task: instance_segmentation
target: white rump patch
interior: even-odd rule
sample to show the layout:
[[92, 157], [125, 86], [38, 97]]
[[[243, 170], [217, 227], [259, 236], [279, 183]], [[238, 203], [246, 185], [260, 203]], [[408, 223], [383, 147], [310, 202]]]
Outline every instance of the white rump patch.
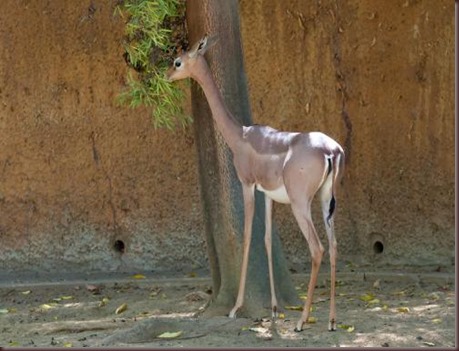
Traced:
[[285, 204], [290, 204], [290, 200], [285, 187], [284, 185], [274, 190], [265, 190], [261, 185], [257, 184], [257, 189], [265, 194], [274, 201]]

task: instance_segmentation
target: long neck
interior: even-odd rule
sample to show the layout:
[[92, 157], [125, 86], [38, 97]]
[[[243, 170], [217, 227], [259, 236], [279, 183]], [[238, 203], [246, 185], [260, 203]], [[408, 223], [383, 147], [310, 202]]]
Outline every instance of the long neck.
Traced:
[[242, 139], [242, 126], [232, 115], [229, 111], [224, 102], [220, 92], [212, 76], [212, 74], [205, 60], [201, 61], [199, 72], [192, 77], [197, 81], [204, 91], [207, 100], [218, 129], [231, 150], [234, 152], [237, 145]]

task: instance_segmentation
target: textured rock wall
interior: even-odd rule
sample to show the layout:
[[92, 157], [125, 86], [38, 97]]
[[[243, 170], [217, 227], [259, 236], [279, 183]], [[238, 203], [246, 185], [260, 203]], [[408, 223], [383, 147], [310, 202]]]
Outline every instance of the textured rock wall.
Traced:
[[[341, 255], [358, 262], [360, 257], [367, 262], [386, 264], [391, 263], [429, 264], [436, 262], [450, 264], [454, 254], [454, 4], [449, 1], [412, 1], [408, 0], [370, 1], [280, 1], [242, 0], [242, 22], [247, 72], [249, 79], [254, 122], [286, 130], [321, 130], [338, 140], [347, 152], [346, 172], [338, 201], [337, 234]], [[288, 207], [277, 206], [277, 219], [292, 261], [307, 259], [307, 248]], [[383, 252], [375, 255], [374, 244], [381, 241]], [[316, 224], [320, 227], [321, 214], [315, 211]]]
[[[115, 269], [162, 269], [201, 266], [206, 265], [193, 137], [190, 130], [171, 132], [154, 130], [147, 110], [131, 110], [117, 105], [116, 97], [123, 87], [127, 68], [122, 55], [123, 20], [114, 15], [114, 1], [13, 1], [3, 1], [0, 16], [0, 183], [0, 227], [2, 268]], [[114, 248], [117, 241], [124, 243], [124, 255]]]
[[[207, 266], [199, 193], [194, 139], [191, 129], [173, 132], [153, 130], [147, 110], [130, 110], [116, 105], [116, 96], [123, 86], [126, 69], [122, 56], [123, 23], [114, 13], [114, 1], [88, 0], [79, 2], [4, 0], [0, 14], [0, 227], [2, 269], [114, 270], [119, 269], [183, 270], [188, 271]], [[338, 199], [337, 232], [341, 261], [405, 264], [450, 264], [454, 250], [454, 4], [449, 0], [423, 1], [276, 1], [242, 0], [240, 6], [246, 71], [248, 75], [254, 121], [285, 130], [323, 130], [345, 146], [348, 158], [346, 173]], [[298, 270], [308, 270], [308, 249], [287, 205], [278, 205], [275, 209], [277, 222], [291, 267]], [[376, 241], [383, 243], [383, 252], [377, 255], [373, 249]], [[319, 213], [315, 210], [316, 226], [323, 234]]]

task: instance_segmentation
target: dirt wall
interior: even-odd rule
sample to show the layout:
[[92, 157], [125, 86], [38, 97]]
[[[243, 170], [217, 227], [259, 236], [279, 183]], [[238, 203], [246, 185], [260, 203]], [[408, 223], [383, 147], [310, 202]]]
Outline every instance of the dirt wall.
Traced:
[[[191, 128], [174, 132], [154, 130], [148, 109], [130, 110], [116, 105], [116, 96], [123, 87], [127, 68], [122, 56], [123, 21], [114, 15], [115, 1], [87, 0], [80, 2], [4, 0], [0, 17], [0, 227], [2, 269], [79, 270], [195, 270], [206, 266], [194, 140]], [[278, 1], [242, 0], [240, 4], [244, 51], [254, 121], [285, 130], [322, 130], [338, 140], [347, 150], [346, 172], [338, 199], [337, 234], [342, 261], [406, 264], [450, 264], [454, 251], [454, 8], [452, 1]], [[276, 218], [291, 266], [296, 269], [307, 269], [308, 249], [287, 206], [279, 205], [275, 207]], [[383, 253], [376, 254], [373, 248], [376, 241], [383, 243]], [[320, 215], [315, 211], [317, 227], [321, 230]]]
[[[321, 130], [338, 140], [344, 146], [347, 156], [346, 168], [342, 190], [338, 197], [337, 234], [340, 251], [357, 262], [361, 259], [367, 262], [386, 264], [410, 263], [414, 264], [451, 263], [454, 253], [454, 7], [451, 1], [414, 1], [410, 0], [370, 1], [278, 1], [244, 0], [242, 4], [242, 26], [254, 121], [285, 130]], [[307, 248], [288, 207], [278, 206], [276, 217], [292, 260], [306, 260]], [[315, 211], [316, 224], [322, 216]]]
[[[2, 245], [0, 256], [3, 268], [111, 269], [167, 269], [172, 266], [192, 269], [206, 264], [199, 200], [194, 145], [191, 130], [170, 132], [153, 129], [149, 110], [131, 110], [117, 105], [116, 97], [123, 88], [127, 70], [123, 57], [123, 21], [114, 14], [115, 1], [14, 1], [3, 1], [0, 16], [0, 117], [1, 140], [0, 163], [0, 234]], [[120, 253], [121, 246], [114, 247], [116, 241], [124, 243], [124, 254]]]

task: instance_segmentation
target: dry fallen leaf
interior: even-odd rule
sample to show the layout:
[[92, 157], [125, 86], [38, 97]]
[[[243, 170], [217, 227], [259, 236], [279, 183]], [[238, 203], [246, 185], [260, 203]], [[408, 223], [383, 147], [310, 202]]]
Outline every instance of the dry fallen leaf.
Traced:
[[137, 316], [138, 317], [144, 317], [150, 315], [150, 312], [146, 311], [144, 311], [140, 312]]
[[434, 318], [436, 319], [432, 319], [432, 323], [437, 324], [442, 322], [443, 321], [439, 318]]
[[182, 333], [182, 331], [178, 331], [176, 332], [166, 332], [159, 335], [158, 338], [165, 338], [169, 339], [171, 338], [175, 338], [179, 337]]
[[72, 347], [73, 346], [71, 342], [67, 342], [62, 345], [65, 347]]
[[400, 307], [396, 309], [398, 310], [397, 311], [400, 313], [407, 313], [411, 310], [407, 307]]
[[376, 298], [375, 297], [373, 294], [369, 293], [368, 294], [362, 295], [360, 296], [360, 300], [367, 302], [368, 302], [372, 300]]
[[99, 303], [99, 307], [102, 307], [106, 305], [110, 300], [108, 297], [104, 297]]
[[269, 330], [267, 328], [261, 327], [250, 327], [249, 330], [254, 332], [261, 333], [267, 333]]
[[307, 323], [308, 323], [312, 324], [317, 322], [317, 318], [315, 317], [311, 317], [313, 316], [309, 317], [308, 318]]
[[279, 319], [285, 319], [285, 314], [283, 313], [279, 313], [278, 316]]
[[284, 307], [286, 308], [284, 309], [292, 310], [301, 311], [303, 310], [303, 306], [299, 305], [289, 305]]
[[29, 290], [21, 292], [23, 295], [27, 295], [31, 293], [31, 290]]
[[307, 299], [307, 293], [302, 293], [304, 294], [300, 294], [299, 297], [300, 299], [305, 300]]
[[9, 313], [9, 310], [7, 309], [0, 309], [0, 314], [5, 314]]
[[94, 294], [95, 294], [95, 295], [100, 293], [100, 288], [98, 286], [92, 285], [88, 284], [90, 285], [86, 285], [86, 289], [90, 292]]
[[134, 279], [144, 279], [146, 278], [145, 275], [141, 274], [135, 274], [131, 277]]
[[368, 300], [368, 304], [379, 304], [380, 302], [380, 300], [376, 298], [374, 299], [373, 299], [369, 301]]
[[56, 307], [57, 304], [55, 303], [50, 303], [48, 304], [44, 304], [40, 305], [40, 308], [44, 310], [48, 310]]
[[120, 314], [127, 310], [128, 305], [125, 303], [124, 303], [118, 307], [115, 311], [115, 314]]
[[341, 324], [339, 325], [338, 326], [338, 327], [345, 330], [349, 332], [353, 332], [355, 329], [356, 328], [352, 325]]
[[73, 296], [62, 296], [60, 297], [54, 298], [51, 300], [58, 302], [62, 301], [63, 300], [69, 300], [73, 299]]

